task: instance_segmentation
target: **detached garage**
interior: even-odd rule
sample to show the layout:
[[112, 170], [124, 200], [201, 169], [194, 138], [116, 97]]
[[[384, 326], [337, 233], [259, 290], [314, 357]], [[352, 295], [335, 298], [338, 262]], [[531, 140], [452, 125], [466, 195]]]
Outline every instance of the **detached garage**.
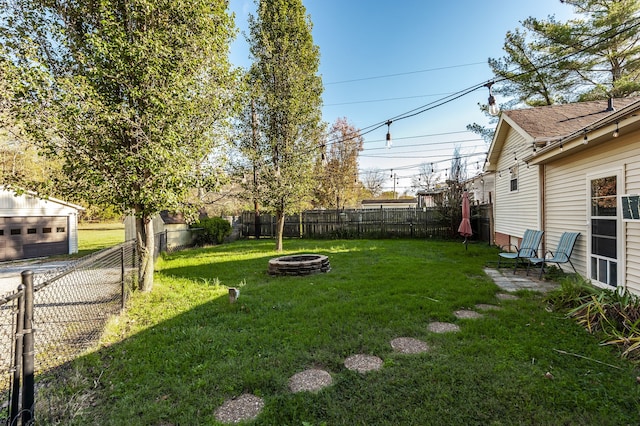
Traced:
[[79, 211], [84, 210], [82, 207], [53, 198], [45, 199], [39, 198], [34, 194], [27, 192], [19, 196], [13, 191], [0, 188], [0, 261], [57, 255], [77, 253], [78, 248], [77, 220]]

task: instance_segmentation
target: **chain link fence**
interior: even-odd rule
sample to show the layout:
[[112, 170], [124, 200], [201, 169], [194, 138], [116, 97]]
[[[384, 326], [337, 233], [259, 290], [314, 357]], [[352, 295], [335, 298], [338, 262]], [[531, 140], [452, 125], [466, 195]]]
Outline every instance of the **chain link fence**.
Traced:
[[[21, 316], [24, 312], [25, 280], [25, 272], [22, 277], [23, 285], [16, 281], [16, 291], [0, 299], [0, 422], [8, 425], [33, 424], [35, 420], [35, 413], [43, 413], [48, 423], [57, 424], [69, 414], [59, 411], [72, 409], [66, 401], [61, 401], [46, 391], [50, 384], [67, 380], [70, 374], [69, 363], [98, 342], [109, 319], [123, 310], [130, 292], [138, 285], [138, 257], [134, 241], [101, 251], [71, 262], [62, 268], [35, 275], [31, 278], [33, 314], [31, 321], [31, 329], [23, 329]], [[32, 377], [24, 378], [29, 366], [22, 361], [24, 355], [23, 340], [29, 335], [33, 342], [32, 359]], [[155, 236], [154, 258], [167, 249], [167, 233], [160, 233]], [[22, 386], [28, 381], [35, 384], [36, 403], [26, 395], [20, 385], [22, 375]]]

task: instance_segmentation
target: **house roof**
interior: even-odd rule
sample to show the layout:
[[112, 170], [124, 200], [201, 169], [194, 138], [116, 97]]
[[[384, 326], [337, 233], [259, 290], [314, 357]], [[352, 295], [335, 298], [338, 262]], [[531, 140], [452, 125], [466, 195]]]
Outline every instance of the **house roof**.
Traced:
[[25, 196], [40, 200], [45, 202], [49, 202], [72, 208], [77, 210], [84, 211], [85, 209], [84, 207], [52, 197], [43, 197], [39, 196], [36, 192], [31, 191], [8, 188], [4, 186], [0, 186], [0, 192], [4, 192], [14, 197]]
[[159, 213], [159, 214], [164, 224], [185, 224], [187, 223], [182, 213], [174, 213], [167, 211], [169, 210], [164, 210]]
[[608, 123], [612, 120], [617, 120], [620, 113], [639, 108], [640, 104], [640, 97], [627, 97], [610, 100], [604, 100], [546, 106], [516, 110], [504, 111], [501, 116], [487, 156], [488, 165], [486, 167], [486, 171], [495, 171], [495, 166], [507, 137], [509, 128], [514, 129], [525, 139], [526, 143], [533, 143], [539, 147], [545, 147], [563, 140], [582, 137], [582, 132], [591, 131]]
[[609, 100], [603, 100], [546, 106], [525, 109], [506, 111], [503, 114], [510, 118], [523, 130], [535, 140], [554, 140], [570, 135], [602, 119], [620, 109], [640, 100], [640, 97], [614, 98], [609, 109]]
[[361, 204], [397, 204], [416, 203], [418, 199], [414, 198], [401, 198], [399, 199], [369, 199], [363, 200], [362, 199]]

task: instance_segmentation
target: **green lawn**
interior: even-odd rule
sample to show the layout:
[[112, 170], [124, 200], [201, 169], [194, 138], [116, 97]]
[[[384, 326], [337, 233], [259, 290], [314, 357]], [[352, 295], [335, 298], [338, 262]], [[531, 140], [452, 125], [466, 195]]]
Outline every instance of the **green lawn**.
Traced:
[[120, 221], [113, 223], [97, 223], [79, 224], [78, 229], [78, 235], [79, 255], [83, 256], [95, 251], [110, 247], [124, 242], [125, 237], [124, 226]]
[[[61, 389], [60, 404], [49, 407], [63, 424], [138, 425], [217, 425], [213, 412], [227, 400], [248, 392], [264, 398], [265, 408], [253, 425], [615, 425], [638, 424], [640, 391], [638, 366], [619, 358], [615, 348], [599, 346], [599, 340], [557, 312], [549, 312], [540, 294], [520, 291], [518, 300], [502, 301], [495, 296], [500, 291], [481, 269], [487, 260], [495, 260], [496, 251], [483, 244], [471, 244], [466, 252], [460, 242], [405, 240], [344, 241], [284, 241], [289, 253], [318, 253], [330, 256], [332, 272], [304, 277], [270, 277], [266, 272], [268, 260], [274, 256], [273, 241], [245, 241], [205, 249], [177, 252], [158, 261], [154, 291], [149, 294], [135, 294], [127, 312], [112, 323], [101, 348], [76, 362], [76, 374]], [[333, 385], [317, 393], [292, 393], [287, 389], [290, 376], [309, 368], [323, 368], [333, 375]], [[375, 355], [383, 359], [382, 370], [361, 374], [344, 368], [344, 358], [358, 353]], [[432, 350], [419, 356], [394, 353], [389, 342], [396, 337], [412, 337], [426, 341]], [[502, 309], [485, 312], [482, 319], [457, 319], [452, 312], [481, 303], [499, 305]], [[431, 321], [454, 322], [461, 327], [460, 333], [434, 334], [426, 329]], [[238, 303], [229, 304], [226, 286], [241, 286]], [[38, 420], [47, 421], [42, 411]]]

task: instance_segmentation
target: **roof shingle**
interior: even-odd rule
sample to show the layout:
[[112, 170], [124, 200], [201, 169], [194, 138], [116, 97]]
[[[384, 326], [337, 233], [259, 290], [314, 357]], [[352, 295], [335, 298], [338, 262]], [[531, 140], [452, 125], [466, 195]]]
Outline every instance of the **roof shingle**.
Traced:
[[511, 119], [534, 139], [539, 140], [559, 139], [578, 131], [604, 118], [613, 113], [618, 109], [623, 108], [635, 102], [640, 101], [640, 97], [614, 98], [613, 103], [614, 110], [608, 110], [608, 100], [603, 100], [555, 105], [524, 109], [506, 111], [502, 112]]

